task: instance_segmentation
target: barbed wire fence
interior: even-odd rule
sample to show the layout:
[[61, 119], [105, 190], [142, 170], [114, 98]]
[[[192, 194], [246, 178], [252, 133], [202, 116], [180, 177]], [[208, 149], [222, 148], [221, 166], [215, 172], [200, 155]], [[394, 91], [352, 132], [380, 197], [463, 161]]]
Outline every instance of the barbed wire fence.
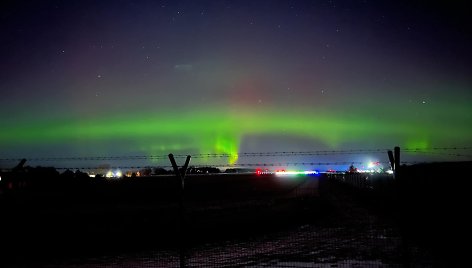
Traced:
[[[234, 267], [234, 264], [241, 263], [251, 267], [263, 266], [282, 267], [308, 267], [307, 265], [315, 263], [326, 263], [333, 266], [350, 266], [377, 267], [383, 264], [401, 265], [404, 257], [397, 251], [405, 247], [402, 243], [402, 234], [392, 225], [377, 222], [363, 207], [354, 205], [350, 197], [344, 196], [338, 211], [344, 215], [336, 225], [325, 227], [310, 222], [298, 225], [283, 232], [260, 236], [242, 241], [231, 240], [210, 244], [198, 245], [190, 248], [185, 258], [185, 267]], [[378, 162], [388, 166], [387, 148], [372, 149], [326, 150], [298, 151], [253, 152], [238, 152], [238, 163], [223, 165], [227, 167], [256, 168], [277, 168], [281, 167], [300, 168], [311, 168], [321, 166], [330, 166], [361, 165], [366, 163], [359, 160], [359, 156], [374, 155], [383, 160]], [[115, 162], [105, 168], [118, 169], [140, 169], [157, 167], [171, 169], [168, 155], [133, 155], [127, 156], [48, 157], [37, 157], [25, 158], [28, 163], [49, 163], [53, 164], [66, 162], [77, 163], [74, 165], [53, 167], [58, 170], [96, 170], [101, 166], [92, 164], [104, 161]], [[252, 205], [258, 210], [257, 204], [264, 204], [264, 210], [280, 222], [291, 217], [279, 217], [280, 210], [289, 215], [303, 215], [302, 220], [311, 219], [302, 209], [308, 208], [313, 217], [319, 216], [317, 206], [309, 202], [315, 200], [313, 188], [319, 186], [299, 184], [291, 197], [287, 206], [298, 209], [298, 214], [284, 210], [285, 204], [275, 208], [273, 206], [275, 199], [259, 200]], [[472, 161], [472, 147], [436, 147], [427, 149], [421, 148], [402, 148], [402, 164], [413, 164], [431, 161]], [[135, 256], [118, 256], [117, 258], [105, 259], [103, 265], [119, 261], [128, 260], [136, 267], [143, 267], [150, 263], [155, 267], [178, 267], [179, 260], [176, 253], [171, 251], [155, 251], [151, 255], [141, 256], [137, 261]], [[211, 160], [200, 162], [207, 167], [219, 167], [212, 162], [222, 160], [226, 162], [235, 155], [223, 153], [211, 153], [207, 154], [193, 154], [191, 158], [197, 160], [192, 165], [199, 165], [199, 160]], [[191, 215], [200, 215], [203, 210], [208, 216], [220, 220], [221, 215], [230, 215], [223, 209], [215, 211], [215, 207], [222, 206], [223, 201], [217, 199], [207, 211], [198, 206], [199, 212]], [[355, 176], [345, 181], [360, 188], [367, 186], [365, 176]], [[15, 158], [1, 158], [0, 163], [16, 164], [23, 159]], [[407, 246], [408, 254], [414, 255], [418, 248]], [[415, 260], [407, 259], [406, 264], [422, 263], [423, 259]], [[182, 161], [187, 155], [175, 154], [174, 157]], [[352, 252], [365, 256], [365, 260], [357, 259]], [[143, 163], [152, 160], [159, 160], [155, 165]], [[127, 165], [126, 161], [136, 161], [137, 165]], [[408, 155], [416, 156], [415, 161], [409, 160]], [[228, 204], [229, 209], [235, 204], [232, 200]], [[426, 264], [430, 261], [429, 257], [425, 257]], [[319, 159], [331, 159], [331, 161], [324, 161]], [[242, 206], [238, 210], [245, 212]], [[194, 192], [195, 197], [201, 194]], [[245, 236], [250, 237], [249, 231]], [[310, 194], [306, 195], [308, 188]], [[252, 207], [246, 211], [252, 211]]]
[[[389, 164], [387, 157], [381, 155], [386, 155], [388, 148], [378, 148], [376, 149], [315, 150], [307, 151], [285, 151], [263, 152], [240, 152], [236, 154], [220, 153], [202, 153], [192, 154], [192, 159], [194, 159], [194, 166], [240, 168], [269, 167], [303, 167], [361, 165], [366, 163], [360, 160], [354, 156], [378, 155], [385, 161], [375, 161], [385, 166]], [[94, 170], [105, 166], [114, 169], [131, 169], [160, 168], [171, 169], [172, 167], [168, 161], [168, 155], [123, 155], [121, 156], [100, 156], [60, 157], [37, 157], [25, 158], [28, 163], [42, 165], [55, 164], [54, 168], [61, 170]], [[414, 164], [435, 161], [465, 161], [472, 160], [472, 147], [434, 147], [430, 148], [402, 148], [402, 153], [407, 156], [415, 156], [415, 160], [410, 160], [402, 161], [401, 164]], [[24, 158], [9, 158], [0, 158], [0, 167], [6, 169]], [[306, 161], [307, 159], [326, 158], [338, 158], [342, 157], [342, 160], [330, 161]], [[229, 163], [225, 159], [233, 158], [237, 155], [238, 161], [235, 163]], [[173, 154], [176, 159], [186, 158], [187, 154]], [[65, 162], [71, 162], [75, 165], [57, 165]], [[261, 157], [263, 161], [250, 161]], [[296, 161], [289, 161], [294, 158], [300, 159]], [[127, 164], [122, 162], [133, 162], [134, 164]], [[101, 164], [91, 164], [91, 163], [101, 162]], [[203, 159], [207, 161], [197, 161]], [[88, 163], [85, 165], [78, 163]], [[430, 159], [434, 156], [434, 160]], [[281, 157], [284, 161], [280, 161]]]

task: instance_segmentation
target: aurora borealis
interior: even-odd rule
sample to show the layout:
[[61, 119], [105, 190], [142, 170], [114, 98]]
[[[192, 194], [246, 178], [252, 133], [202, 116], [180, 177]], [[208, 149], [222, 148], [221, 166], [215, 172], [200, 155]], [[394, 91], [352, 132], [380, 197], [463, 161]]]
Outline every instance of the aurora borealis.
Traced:
[[[392, 148], [396, 145], [409, 148], [468, 147], [472, 144], [471, 25], [465, 6], [460, 0], [442, 5], [421, 1], [244, 1], [37, 1], [11, 1], [1, 5], [2, 31], [0, 77], [0, 159], [41, 157], [155, 155], [205, 153], [222, 153], [231, 155], [225, 161], [230, 164], [250, 161], [238, 159], [238, 152], [333, 150], [355, 148]], [[468, 160], [445, 156], [444, 160]], [[350, 155], [346, 161], [356, 160]]]

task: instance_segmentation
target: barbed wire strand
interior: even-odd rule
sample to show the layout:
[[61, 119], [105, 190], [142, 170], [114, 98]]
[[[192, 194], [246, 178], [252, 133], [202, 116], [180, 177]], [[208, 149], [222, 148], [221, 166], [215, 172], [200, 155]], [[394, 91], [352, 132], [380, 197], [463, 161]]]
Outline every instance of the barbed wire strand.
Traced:
[[[237, 156], [238, 158], [251, 157], [266, 157], [289, 156], [309, 156], [332, 155], [345, 155], [354, 154], [377, 153], [385, 153], [390, 149], [352, 149], [348, 150], [329, 150], [307, 151], [287, 151], [265, 152], [244, 152], [232, 154], [224, 153], [220, 153], [192, 154], [192, 158], [231, 158]], [[47, 157], [25, 158], [29, 161], [85, 161], [112, 160], [116, 161], [127, 160], [154, 160], [167, 159], [168, 155], [135, 155], [133, 156], [97, 156], [75, 157]], [[432, 151], [472, 150], [472, 147], [435, 147], [431, 148], [406, 148], [401, 150], [405, 153], [415, 153], [432, 154], [465, 157], [472, 157], [468, 154], [450, 153], [449, 154], [445, 153], [433, 152]], [[2, 158], [0, 161], [20, 161], [22, 158]], [[176, 158], [186, 158], [188, 155], [178, 154], [173, 156]]]

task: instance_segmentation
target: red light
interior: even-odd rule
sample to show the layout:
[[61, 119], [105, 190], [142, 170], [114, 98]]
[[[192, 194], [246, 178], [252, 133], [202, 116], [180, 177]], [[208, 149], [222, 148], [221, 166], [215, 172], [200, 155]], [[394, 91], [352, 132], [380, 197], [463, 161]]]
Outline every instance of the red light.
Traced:
[[262, 169], [258, 168], [257, 168], [255, 173], [258, 175], [261, 175], [262, 173]]

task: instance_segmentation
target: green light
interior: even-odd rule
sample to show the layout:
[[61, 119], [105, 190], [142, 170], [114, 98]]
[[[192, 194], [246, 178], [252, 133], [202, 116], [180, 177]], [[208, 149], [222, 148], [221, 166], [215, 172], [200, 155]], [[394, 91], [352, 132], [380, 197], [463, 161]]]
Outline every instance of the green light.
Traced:
[[230, 135], [220, 135], [216, 137], [215, 152], [217, 153], [229, 154], [228, 164], [233, 164], [237, 162], [238, 158], [239, 139]]
[[392, 116], [380, 119], [368, 112], [355, 111], [351, 113], [343, 112], [323, 114], [314, 108], [308, 109], [292, 109], [288, 107], [271, 107], [257, 108], [249, 107], [237, 109], [225, 107], [195, 108], [172, 113], [167, 111], [127, 112], [89, 119], [37, 120], [32, 122], [20, 121], [6, 125], [0, 133], [0, 146], [11, 146], [40, 144], [44, 145], [63, 144], [81, 145], [123, 141], [118, 145], [123, 147], [123, 151], [139, 151], [149, 155], [164, 154], [174, 151], [179, 151], [205, 154], [220, 153], [229, 154], [228, 163], [237, 163], [240, 144], [244, 137], [254, 135], [267, 135], [279, 133], [289, 136], [313, 139], [322, 142], [333, 149], [346, 143], [362, 143], [366, 141], [387, 141], [392, 140], [390, 144], [418, 148], [426, 148], [435, 142], [464, 141], [470, 140], [469, 136], [463, 133], [470, 133], [470, 126], [463, 124], [454, 124], [446, 128], [437, 126], [435, 122], [418, 122], [413, 118], [406, 117], [398, 118]]

